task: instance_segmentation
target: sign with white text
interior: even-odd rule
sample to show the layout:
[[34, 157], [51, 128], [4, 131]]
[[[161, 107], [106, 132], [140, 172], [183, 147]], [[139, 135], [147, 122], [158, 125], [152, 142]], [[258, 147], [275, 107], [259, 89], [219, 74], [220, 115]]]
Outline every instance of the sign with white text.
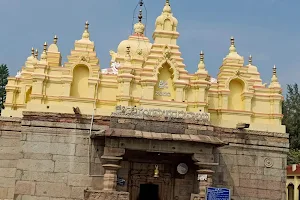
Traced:
[[208, 187], [206, 191], [206, 200], [230, 200], [230, 190], [226, 188], [220, 188]]

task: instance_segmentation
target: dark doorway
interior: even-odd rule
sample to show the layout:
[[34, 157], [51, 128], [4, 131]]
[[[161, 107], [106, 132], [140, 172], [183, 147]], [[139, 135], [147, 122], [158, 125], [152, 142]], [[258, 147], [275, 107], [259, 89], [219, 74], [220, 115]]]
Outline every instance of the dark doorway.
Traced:
[[149, 184], [142, 184], [140, 185], [140, 189], [139, 200], [159, 200], [159, 186], [155, 184], [151, 184], [151, 183]]

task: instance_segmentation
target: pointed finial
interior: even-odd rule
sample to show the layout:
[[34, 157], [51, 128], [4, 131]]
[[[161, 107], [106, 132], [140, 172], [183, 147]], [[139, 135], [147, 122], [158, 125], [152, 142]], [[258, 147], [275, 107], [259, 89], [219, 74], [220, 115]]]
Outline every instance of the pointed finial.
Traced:
[[165, 5], [163, 9], [163, 13], [171, 13], [172, 12], [171, 9], [170, 5], [169, 0], [166, 0], [166, 1]]
[[252, 55], [250, 55], [249, 58], [249, 65], [252, 65]]
[[201, 49], [200, 56], [200, 61], [203, 62], [204, 62], [204, 54], [202, 50]]
[[45, 42], [43, 46], [45, 47], [43, 49], [45, 53], [47, 49], [47, 42]]
[[44, 46], [43, 49], [43, 51], [40, 58], [41, 61], [44, 62], [47, 60], [47, 43], [45, 42], [43, 46]]
[[35, 52], [35, 58], [38, 58], [38, 49], [36, 49]]
[[86, 21], [85, 26], [85, 30], [87, 30], [88, 32], [89, 25], [88, 21]]
[[82, 35], [82, 39], [89, 39], [90, 34], [89, 36], [89, 30], [88, 32], [89, 24], [87, 20], [85, 23], [85, 29], [83, 34]]
[[235, 46], [235, 41], [233, 36], [231, 36], [231, 45], [234, 46]]
[[235, 40], [233, 36], [232, 35], [230, 41], [231, 39], [231, 45], [229, 49], [231, 55], [231, 53], [236, 53]]
[[198, 65], [198, 69], [196, 73], [203, 73], [201, 74], [205, 73], [206, 75], [207, 71], [205, 69], [204, 57], [204, 53], [201, 49], [200, 56], [200, 61]]
[[33, 47], [32, 46], [31, 53], [32, 57], [35, 57], [35, 52]]
[[53, 43], [56, 44], [57, 44], [58, 38], [56, 34], [54, 37]]
[[140, 10], [139, 13], [138, 17], [140, 24], [141, 22], [143, 17], [142, 14], [142, 10]]
[[269, 88], [281, 88], [281, 86], [278, 80], [276, 73], [276, 67], [274, 64], [273, 69], [273, 74], [271, 80], [271, 84], [270, 82]]
[[275, 75], [275, 77], [277, 73], [277, 69], [275, 64], [273, 67], [273, 75]]

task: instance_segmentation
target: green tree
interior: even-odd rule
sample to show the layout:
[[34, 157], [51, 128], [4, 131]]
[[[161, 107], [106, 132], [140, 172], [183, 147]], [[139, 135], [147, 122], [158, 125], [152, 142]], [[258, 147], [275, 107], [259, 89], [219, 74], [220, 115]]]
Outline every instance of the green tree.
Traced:
[[0, 67], [0, 113], [1, 115], [1, 111], [4, 107], [4, 105], [6, 97], [6, 93], [5, 86], [7, 85], [8, 79], [7, 79], [9, 75], [9, 71], [6, 64], [1, 64]]
[[289, 133], [290, 137], [290, 151], [288, 157], [288, 162], [289, 164], [298, 163], [300, 162], [300, 96], [299, 89], [297, 84], [292, 84], [294, 85], [288, 85], [287, 88], [287, 93], [285, 101], [283, 103], [282, 109], [284, 117], [283, 118], [283, 124], [286, 125], [287, 133]]

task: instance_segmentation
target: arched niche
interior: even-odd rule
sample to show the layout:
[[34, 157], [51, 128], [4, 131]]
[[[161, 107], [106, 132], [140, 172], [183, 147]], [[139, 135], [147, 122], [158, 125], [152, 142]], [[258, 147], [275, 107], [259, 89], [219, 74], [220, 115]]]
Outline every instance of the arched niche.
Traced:
[[89, 96], [88, 93], [89, 89], [88, 88], [89, 70], [88, 66], [87, 66], [83, 64], [78, 64], [80, 65], [75, 66], [73, 70], [73, 79], [71, 87], [71, 95], [72, 97], [81, 98], [86, 98]]
[[158, 70], [157, 77], [157, 82], [154, 89], [154, 99], [157, 100], [167, 101], [174, 100], [175, 98], [175, 90], [173, 85], [174, 77], [174, 68], [173, 70], [168, 62], [164, 62]]
[[228, 109], [233, 110], [244, 110], [244, 102], [243, 97], [242, 95], [244, 91], [245, 85], [244, 81], [240, 80], [242, 79], [235, 78], [235, 79], [230, 80], [229, 84], [229, 88], [230, 92], [228, 99]]
[[164, 23], [163, 27], [164, 25], [164, 30], [167, 31], [172, 31], [173, 30], [173, 26], [171, 20], [170, 19], [166, 19], [165, 18]]
[[294, 185], [291, 183], [290, 183], [287, 188], [288, 190], [288, 199], [286, 200], [294, 200]]

